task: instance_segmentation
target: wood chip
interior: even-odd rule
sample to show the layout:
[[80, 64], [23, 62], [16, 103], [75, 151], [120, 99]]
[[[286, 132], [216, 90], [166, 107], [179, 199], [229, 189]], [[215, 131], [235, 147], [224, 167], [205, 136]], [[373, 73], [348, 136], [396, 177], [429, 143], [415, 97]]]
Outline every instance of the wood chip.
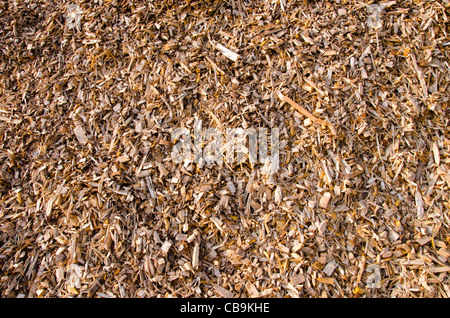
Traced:
[[163, 253], [167, 254], [168, 253], [170, 248], [172, 245], [173, 244], [169, 241], [165, 241], [162, 246], [161, 249], [163, 252]]
[[215, 284], [213, 285], [214, 289], [218, 295], [224, 298], [233, 298], [234, 296], [234, 294], [228, 290], [218, 285]]
[[330, 276], [333, 274], [334, 270], [338, 267], [338, 263], [334, 260], [333, 260], [330, 262], [324, 267], [323, 272], [325, 275]]
[[291, 278], [292, 285], [297, 286], [295, 285], [303, 284], [306, 280], [305, 275], [303, 273], [299, 273], [301, 274], [298, 274]]
[[213, 44], [216, 49], [217, 49], [224, 55], [228, 58], [233, 61], [237, 61], [237, 60], [239, 57], [240, 56], [236, 53], [227, 48], [219, 43], [215, 43], [217, 44]]
[[433, 155], [434, 159], [434, 162], [437, 164], [435, 165], [440, 165], [440, 158], [439, 149], [436, 142], [434, 142], [432, 148]]
[[331, 193], [327, 192], [325, 192], [321, 197], [320, 201], [319, 202], [319, 207], [326, 209], [328, 208], [329, 202], [331, 198]]
[[[449, 298], [450, 224], [449, 49], [448, 29], [449, 1], [176, 1], [0, 1], [0, 297], [101, 298], [313, 297], [352, 298]], [[242, 144], [228, 135], [235, 131], [243, 132]]]
[[432, 238], [430, 237], [424, 237], [420, 238], [416, 239], [416, 240], [420, 245], [424, 245], [431, 241]]
[[330, 284], [330, 285], [334, 284], [335, 280], [334, 278], [326, 277], [321, 277], [317, 278], [317, 281], [324, 284]]
[[200, 247], [198, 243], [196, 243], [193, 250], [192, 259], [192, 266], [194, 269], [198, 269], [199, 263], [199, 259]]
[[74, 129], [74, 133], [76, 137], [80, 144], [84, 146], [87, 143], [88, 139], [87, 140], [86, 134], [84, 128], [80, 125], [76, 125]]

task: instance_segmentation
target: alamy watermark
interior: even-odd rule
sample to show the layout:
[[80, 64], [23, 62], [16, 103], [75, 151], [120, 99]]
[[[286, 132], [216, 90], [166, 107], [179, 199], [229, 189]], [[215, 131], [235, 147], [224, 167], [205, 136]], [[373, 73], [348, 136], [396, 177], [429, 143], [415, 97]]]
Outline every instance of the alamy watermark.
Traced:
[[[171, 138], [174, 143], [171, 154], [172, 160], [176, 163], [182, 163], [186, 165], [193, 162], [199, 164], [223, 164], [223, 162], [242, 164], [247, 160], [253, 168], [258, 163], [263, 165], [261, 171], [264, 174], [273, 174], [279, 169], [279, 128], [273, 128], [269, 129], [265, 128], [228, 128], [224, 129], [212, 128], [203, 128], [201, 120], [195, 120], [193, 128], [193, 132], [186, 128], [177, 128], [173, 130]], [[269, 153], [269, 139], [270, 141], [270, 156]]]

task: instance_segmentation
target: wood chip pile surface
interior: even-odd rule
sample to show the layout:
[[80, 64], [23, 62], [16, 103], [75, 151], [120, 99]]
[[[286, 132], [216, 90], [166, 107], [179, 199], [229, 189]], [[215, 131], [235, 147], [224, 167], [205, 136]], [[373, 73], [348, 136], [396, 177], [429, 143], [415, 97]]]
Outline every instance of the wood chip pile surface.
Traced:
[[[0, 1], [0, 297], [449, 297], [450, 248], [449, 215], [450, 160], [449, 124], [450, 60], [450, 1], [399, 0], [386, 2], [360, 1], [253, 1], [247, 0], [205, 1], [20, 1]], [[204, 128], [279, 128], [280, 168], [271, 178], [262, 173], [262, 163], [176, 164], [171, 158], [173, 129], [184, 127], [193, 132], [196, 120], [201, 120]]]

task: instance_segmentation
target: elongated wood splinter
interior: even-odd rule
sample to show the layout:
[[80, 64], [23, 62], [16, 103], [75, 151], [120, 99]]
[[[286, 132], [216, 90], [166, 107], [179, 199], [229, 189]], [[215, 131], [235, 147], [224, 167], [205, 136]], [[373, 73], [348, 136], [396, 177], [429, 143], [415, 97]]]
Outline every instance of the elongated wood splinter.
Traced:
[[311, 121], [316, 122], [329, 128], [333, 135], [336, 135], [336, 131], [332, 124], [325, 120], [316, 117], [307, 110], [298, 104], [288, 97], [283, 95], [282, 93], [278, 91], [277, 94], [280, 99], [288, 103], [303, 115], [310, 119]]

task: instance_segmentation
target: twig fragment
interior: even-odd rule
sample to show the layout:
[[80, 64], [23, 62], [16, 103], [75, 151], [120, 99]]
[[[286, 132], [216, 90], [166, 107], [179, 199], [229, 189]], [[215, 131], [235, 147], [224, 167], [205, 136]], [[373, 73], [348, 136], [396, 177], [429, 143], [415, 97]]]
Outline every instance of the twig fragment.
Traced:
[[280, 99], [288, 103], [303, 115], [310, 119], [311, 121], [316, 122], [329, 128], [333, 135], [336, 135], [336, 131], [332, 124], [325, 120], [316, 117], [307, 110], [298, 104], [288, 97], [283, 95], [282, 93], [278, 91], [277, 94]]

